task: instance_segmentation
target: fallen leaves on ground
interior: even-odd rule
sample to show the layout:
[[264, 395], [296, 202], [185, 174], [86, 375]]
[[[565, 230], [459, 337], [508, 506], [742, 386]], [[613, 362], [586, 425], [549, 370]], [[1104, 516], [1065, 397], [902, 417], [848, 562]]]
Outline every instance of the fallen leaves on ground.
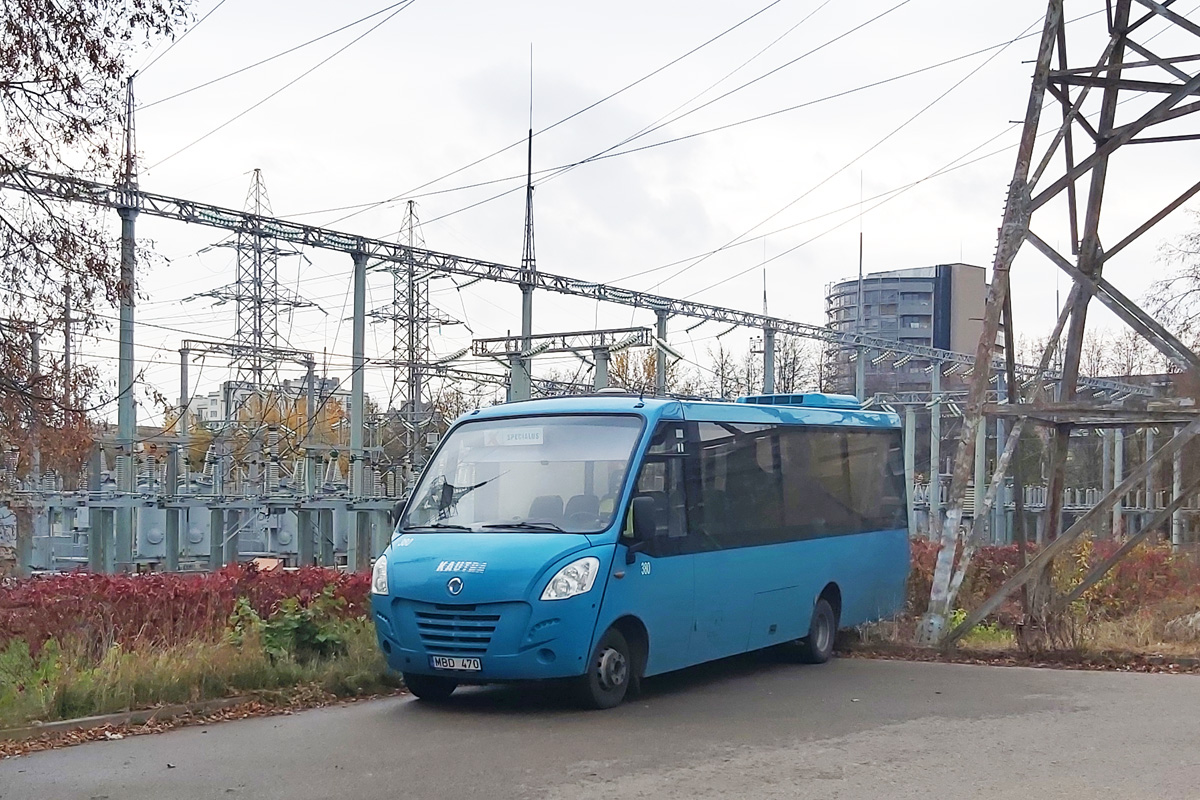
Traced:
[[12, 758], [36, 752], [91, 742], [119, 740], [126, 737], [158, 733], [181, 727], [205, 725], [226, 721], [278, 715], [289, 715], [297, 711], [336, 705], [346, 705], [360, 701], [403, 694], [403, 689], [388, 693], [346, 698], [329, 693], [314, 685], [277, 692], [262, 692], [256, 699], [210, 712], [180, 715], [169, 719], [151, 719], [144, 723], [118, 726], [108, 725], [92, 728], [51, 733], [24, 740], [0, 740], [0, 759]]
[[1193, 658], [1129, 652], [1028, 654], [1012, 651], [1005, 652], [956, 649], [948, 652], [937, 649], [894, 643], [860, 644], [855, 643], [838, 650], [841, 657], [985, 665], [1081, 670], [1181, 674], [1200, 674], [1200, 658]]

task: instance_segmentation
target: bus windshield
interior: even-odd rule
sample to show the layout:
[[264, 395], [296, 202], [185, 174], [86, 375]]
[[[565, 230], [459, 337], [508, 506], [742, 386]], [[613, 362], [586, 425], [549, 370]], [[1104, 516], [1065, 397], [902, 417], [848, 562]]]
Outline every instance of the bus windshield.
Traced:
[[643, 423], [640, 417], [629, 415], [568, 415], [483, 420], [464, 423], [450, 433], [425, 471], [397, 528], [405, 532], [476, 531], [537, 531], [597, 533], [611, 526], [618, 499]]

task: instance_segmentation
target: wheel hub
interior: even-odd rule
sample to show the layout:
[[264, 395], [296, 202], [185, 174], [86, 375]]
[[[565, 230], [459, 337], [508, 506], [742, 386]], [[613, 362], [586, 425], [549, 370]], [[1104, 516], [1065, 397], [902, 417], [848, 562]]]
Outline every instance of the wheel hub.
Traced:
[[817, 629], [815, 632], [815, 645], [818, 652], [823, 652], [828, 648], [830, 637], [830, 626], [827, 619], [822, 615], [818, 620]]
[[604, 650], [600, 657], [598, 667], [598, 680], [602, 689], [610, 691], [624, 684], [628, 677], [628, 662], [625, 656], [617, 650], [609, 648]]

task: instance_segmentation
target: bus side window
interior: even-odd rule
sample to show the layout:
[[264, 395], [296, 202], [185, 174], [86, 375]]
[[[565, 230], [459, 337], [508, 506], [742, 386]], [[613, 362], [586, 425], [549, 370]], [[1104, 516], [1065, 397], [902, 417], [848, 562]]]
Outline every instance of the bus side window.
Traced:
[[684, 448], [681, 426], [677, 423], [663, 423], [655, 433], [654, 442], [639, 472], [634, 496], [650, 496], [654, 501], [657, 536], [647, 549], [648, 554], [658, 556], [684, 552], [683, 541], [687, 536], [686, 499], [684, 488], [684, 462], [682, 457]]

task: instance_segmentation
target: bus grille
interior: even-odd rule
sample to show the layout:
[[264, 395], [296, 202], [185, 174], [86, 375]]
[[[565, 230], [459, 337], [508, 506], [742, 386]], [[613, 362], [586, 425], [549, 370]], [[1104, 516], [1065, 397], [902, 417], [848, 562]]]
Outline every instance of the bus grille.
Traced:
[[480, 655], [485, 653], [500, 619], [500, 614], [476, 612], [474, 606], [457, 607], [453, 606], [438, 606], [433, 610], [419, 610], [415, 612], [417, 626], [422, 643], [427, 651], [451, 654]]

